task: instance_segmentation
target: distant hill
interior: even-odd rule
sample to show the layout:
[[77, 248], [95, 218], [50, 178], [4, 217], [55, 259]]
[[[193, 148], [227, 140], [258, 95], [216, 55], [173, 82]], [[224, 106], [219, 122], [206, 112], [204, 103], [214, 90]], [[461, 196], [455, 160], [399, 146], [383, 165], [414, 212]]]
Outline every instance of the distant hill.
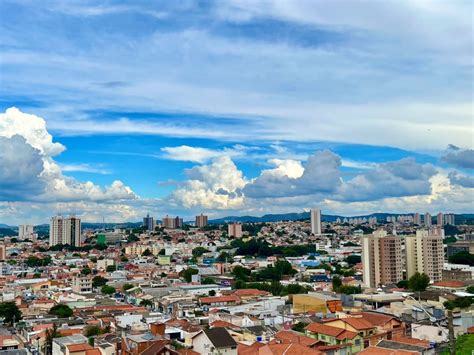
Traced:
[[0, 236], [3, 237], [17, 236], [17, 231], [13, 230], [14, 229], [8, 228], [0, 227]]

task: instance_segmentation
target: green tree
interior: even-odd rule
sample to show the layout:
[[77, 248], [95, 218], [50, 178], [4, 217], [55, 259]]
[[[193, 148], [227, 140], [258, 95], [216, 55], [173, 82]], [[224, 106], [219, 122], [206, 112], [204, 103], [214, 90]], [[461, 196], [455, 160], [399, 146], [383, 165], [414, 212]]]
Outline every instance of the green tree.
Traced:
[[123, 285], [122, 289], [124, 292], [135, 287], [133, 286], [135, 285], [127, 283]]
[[429, 284], [430, 280], [429, 276], [423, 273], [418, 273], [417, 271], [414, 275], [409, 278], [408, 283], [408, 288], [413, 291], [418, 293], [418, 299], [420, 296], [420, 292], [425, 291]]
[[192, 268], [187, 268], [187, 269], [181, 272], [180, 275], [182, 277], [187, 281], [185, 282], [191, 282], [192, 278], [192, 275], [195, 275], [199, 273], [200, 272], [196, 269]]
[[117, 269], [115, 264], [111, 265], [108, 265], [106, 268], [107, 273], [108, 272], [113, 272], [117, 270], [115, 269]]
[[338, 276], [334, 276], [332, 280], [332, 287], [334, 292], [338, 292], [342, 285], [342, 281]]
[[251, 269], [250, 271], [249, 269], [239, 265], [236, 265], [232, 270], [232, 272], [231, 272], [235, 279], [238, 280], [246, 281], [248, 280], [251, 273]]
[[408, 287], [408, 280], [402, 280], [397, 283], [397, 287], [400, 288], [407, 289]]
[[108, 281], [109, 280], [101, 276], [95, 276], [92, 280], [92, 286], [95, 288], [104, 286]]
[[141, 300], [140, 305], [140, 306], [145, 307], [151, 307], [153, 306], [153, 302], [151, 300], [145, 299], [146, 300]]
[[4, 303], [0, 303], [0, 318], [3, 318], [3, 322], [11, 325], [15, 322], [20, 321], [18, 320], [22, 319], [22, 314], [15, 302], [2, 302]]
[[152, 252], [147, 248], [142, 254], [142, 256], [151, 256], [152, 254]]
[[346, 259], [345, 261], [350, 265], [356, 265], [356, 264], [361, 262], [361, 256], [357, 255], [349, 255]]
[[86, 327], [84, 331], [84, 335], [87, 337], [91, 337], [99, 335], [101, 332], [101, 328], [95, 325], [90, 325]]
[[102, 285], [101, 291], [103, 294], [110, 295], [114, 293], [116, 292], [114, 291], [116, 291], [114, 287], [108, 285], [104, 285], [103, 287]]
[[49, 314], [55, 315], [60, 318], [68, 318], [72, 316], [73, 314], [73, 310], [68, 306], [64, 304], [59, 304], [54, 306], [49, 310]]
[[92, 273], [92, 270], [90, 268], [86, 267], [85, 267], [81, 270], [81, 274], [84, 275], [88, 275]]
[[45, 342], [43, 348], [43, 353], [46, 355], [52, 355], [52, 347], [53, 339], [56, 338], [61, 337], [61, 334], [58, 332], [56, 323], [53, 323], [53, 327], [51, 329], [47, 329], [45, 333]]
[[208, 292], [209, 296], [215, 296], [216, 295], [216, 291], [215, 290], [211, 290]]
[[192, 255], [195, 257], [199, 257], [203, 255], [204, 253], [209, 252], [209, 250], [203, 247], [197, 247], [192, 250]]
[[474, 294], [474, 285], [472, 286], [470, 286], [466, 288], [466, 292], [471, 293], [469, 294]]
[[468, 264], [466, 265], [474, 266], [474, 254], [472, 254], [466, 251], [461, 251], [449, 257], [449, 261], [450, 263], [461, 264]]

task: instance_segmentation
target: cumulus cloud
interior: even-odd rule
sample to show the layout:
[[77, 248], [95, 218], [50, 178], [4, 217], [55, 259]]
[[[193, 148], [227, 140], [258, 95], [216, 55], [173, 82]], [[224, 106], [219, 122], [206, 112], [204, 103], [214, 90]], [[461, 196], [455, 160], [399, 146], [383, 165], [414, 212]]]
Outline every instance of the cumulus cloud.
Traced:
[[301, 164], [291, 160], [275, 160], [269, 161], [278, 164], [276, 168], [262, 171], [261, 175], [245, 186], [243, 191], [246, 196], [253, 198], [278, 197], [286, 197], [310, 194], [326, 194], [335, 191], [341, 182], [339, 168], [341, 165], [341, 158], [332, 152], [326, 150], [320, 151], [309, 157], [304, 167]]
[[203, 163], [207, 162], [212, 159], [222, 156], [233, 157], [241, 157], [247, 154], [250, 150], [257, 149], [253, 147], [249, 147], [241, 145], [234, 145], [233, 147], [221, 149], [212, 149], [200, 147], [193, 147], [185, 145], [180, 146], [172, 147], [164, 147], [160, 149], [164, 152], [164, 157], [171, 160], [184, 161], [189, 161], [199, 163]]
[[460, 174], [457, 172], [450, 172], [448, 175], [451, 184], [469, 188], [474, 188], [474, 176], [464, 175]]
[[101, 201], [127, 199], [133, 199], [137, 197], [129, 187], [124, 185], [121, 181], [114, 181], [111, 185], [104, 188], [97, 185], [90, 181], [82, 182], [64, 175], [61, 168], [52, 157], [64, 151], [65, 147], [59, 143], [54, 143], [52, 137], [47, 131], [45, 121], [40, 117], [24, 113], [15, 108], [10, 108], [5, 113], [0, 115], [0, 164], [2, 168], [0, 175], [1, 198], [8, 201], [20, 201], [24, 200], [33, 201]]
[[427, 195], [431, 194], [431, 187], [430, 178], [436, 174], [436, 170], [431, 164], [418, 164], [414, 158], [405, 158], [398, 161], [380, 164], [365, 173], [358, 175], [351, 180], [341, 185], [335, 200], [350, 201], [365, 201], [378, 200], [389, 197], [396, 197], [422, 195]]
[[464, 150], [454, 145], [448, 145], [448, 151], [442, 158], [443, 161], [458, 168], [474, 169], [474, 149], [466, 149]]
[[43, 164], [40, 151], [26, 142], [25, 138], [19, 135], [14, 135], [10, 137], [0, 137], [0, 199], [5, 200], [18, 199], [22, 200], [31, 198], [44, 190], [45, 185], [44, 181], [39, 178], [43, 170]]
[[246, 182], [242, 172], [238, 170], [236, 166], [230, 158], [226, 156], [222, 156], [214, 159], [211, 164], [198, 166], [185, 170], [188, 180], [183, 183], [174, 191], [170, 197], [170, 202], [189, 208], [199, 206], [208, 209], [226, 209], [239, 207], [243, 204], [244, 199], [240, 191], [245, 186]]

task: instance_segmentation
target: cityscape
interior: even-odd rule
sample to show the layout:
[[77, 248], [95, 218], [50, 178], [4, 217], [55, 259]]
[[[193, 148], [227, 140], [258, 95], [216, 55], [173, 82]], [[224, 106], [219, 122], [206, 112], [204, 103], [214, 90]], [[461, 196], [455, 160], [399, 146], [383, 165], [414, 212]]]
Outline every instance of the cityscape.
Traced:
[[119, 0], [30, 1], [2, 0], [0, 4], [0, 355], [426, 355], [474, 355], [474, 238], [473, 3], [467, 1], [233, 0], [145, 1]]

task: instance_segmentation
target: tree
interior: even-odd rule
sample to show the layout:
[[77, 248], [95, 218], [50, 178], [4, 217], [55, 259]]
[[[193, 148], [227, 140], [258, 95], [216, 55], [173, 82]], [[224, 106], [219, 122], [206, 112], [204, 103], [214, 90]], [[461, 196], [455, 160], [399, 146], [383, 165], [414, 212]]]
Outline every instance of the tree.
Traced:
[[122, 289], [124, 292], [135, 287], [133, 286], [135, 285], [127, 283], [123, 285]]
[[13, 323], [18, 321], [22, 318], [22, 314], [15, 302], [2, 302], [4, 303], [0, 303], [0, 318], [3, 318], [3, 322], [8, 324], [13, 325]]
[[408, 281], [408, 288], [414, 292], [418, 292], [418, 296], [420, 296], [420, 292], [425, 291], [429, 284], [430, 280], [429, 276], [423, 273], [421, 273], [421, 274], [417, 272], [413, 276], [412, 275]]
[[216, 295], [216, 291], [215, 290], [210, 290], [208, 293], [210, 297], [211, 295], [211, 297]]
[[408, 280], [402, 280], [397, 283], [397, 287], [400, 288], [407, 289], [408, 287]]
[[64, 304], [59, 304], [54, 306], [49, 310], [49, 314], [55, 315], [60, 318], [68, 318], [72, 316], [73, 314], [73, 310], [68, 306]]
[[192, 255], [195, 257], [199, 257], [203, 255], [204, 253], [209, 252], [209, 250], [203, 247], [197, 247], [192, 250]]
[[346, 259], [345, 261], [350, 265], [356, 265], [356, 264], [361, 262], [361, 256], [357, 255], [349, 255]]
[[187, 269], [181, 272], [180, 275], [182, 277], [187, 281], [185, 282], [191, 282], [192, 278], [192, 275], [198, 274], [200, 272], [196, 269], [192, 268], [187, 268]]
[[247, 281], [251, 273], [251, 269], [250, 271], [249, 269], [239, 265], [238, 265], [234, 267], [232, 271], [232, 274], [236, 280], [238, 280]]
[[45, 335], [45, 341], [43, 349], [44, 354], [47, 355], [52, 355], [52, 347], [53, 339], [56, 338], [61, 337], [61, 336], [57, 329], [57, 324], [53, 322], [53, 326], [51, 329], [47, 329]]
[[92, 270], [90, 268], [86, 267], [85, 267], [81, 270], [81, 274], [84, 275], [88, 275], [92, 273]]
[[95, 325], [90, 325], [86, 327], [84, 331], [84, 335], [87, 337], [90, 337], [99, 335], [101, 332], [101, 328]]
[[471, 293], [469, 294], [474, 294], [474, 286], [470, 286], [466, 288], [466, 292]]
[[334, 292], [338, 292], [342, 285], [342, 281], [338, 276], [334, 276], [332, 280], [332, 288]]
[[114, 287], [108, 285], [104, 285], [103, 287], [102, 285], [101, 291], [103, 294], [110, 295], [114, 293], [116, 292], [114, 291], [116, 291]]
[[151, 307], [153, 306], [153, 302], [151, 300], [145, 299], [140, 301], [140, 306], [145, 307]]
[[95, 288], [104, 286], [108, 281], [109, 280], [101, 276], [95, 276], [92, 280], [92, 286]]
[[145, 250], [144, 252], [143, 250], [142, 256], [151, 256], [152, 254], [152, 253], [148, 248], [146, 249]]
[[122, 256], [121, 259], [122, 262], [128, 262], [129, 260], [126, 256]]
[[474, 254], [472, 254], [467, 251], [461, 251], [449, 257], [449, 261], [450, 263], [459, 264], [463, 264], [467, 265], [474, 266]]
[[109, 265], [106, 267], [106, 271], [108, 272], [112, 272], [116, 271], [116, 266], [114, 263], [113, 265]]

